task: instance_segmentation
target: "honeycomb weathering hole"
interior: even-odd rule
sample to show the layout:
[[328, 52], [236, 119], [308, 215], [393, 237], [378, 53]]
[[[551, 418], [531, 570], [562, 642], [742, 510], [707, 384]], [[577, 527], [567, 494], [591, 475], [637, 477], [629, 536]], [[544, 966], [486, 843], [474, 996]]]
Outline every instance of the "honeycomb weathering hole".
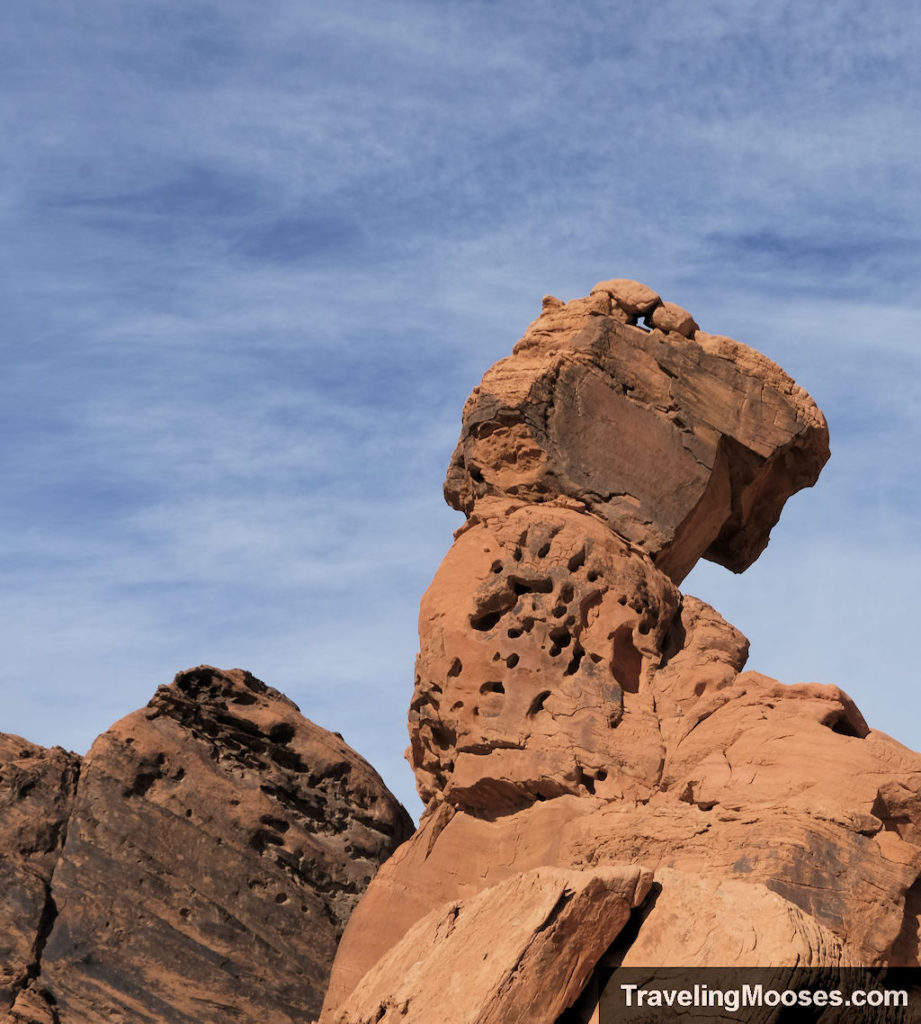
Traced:
[[544, 704], [546, 700], [551, 694], [551, 690], [545, 690], [538, 694], [532, 701], [528, 711], [528, 716], [532, 716], [535, 715], [544, 709]]
[[568, 568], [570, 572], [575, 572], [584, 565], [586, 557], [586, 552], [584, 547], [568, 560]]
[[471, 627], [478, 631], [488, 631], [494, 628], [498, 623], [501, 617], [501, 612], [497, 611], [471, 616], [470, 621]]
[[612, 650], [611, 671], [618, 683], [625, 692], [634, 693], [639, 692], [639, 686], [642, 663], [642, 656], [633, 643], [632, 628], [627, 625], [622, 625], [614, 632]]

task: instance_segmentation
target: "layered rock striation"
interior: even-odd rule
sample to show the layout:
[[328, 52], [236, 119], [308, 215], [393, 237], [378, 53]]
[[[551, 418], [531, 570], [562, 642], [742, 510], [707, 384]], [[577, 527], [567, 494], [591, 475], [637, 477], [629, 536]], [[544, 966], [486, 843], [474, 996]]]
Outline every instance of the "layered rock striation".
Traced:
[[[677, 588], [701, 556], [741, 572], [760, 554], [788, 496], [814, 483], [829, 453], [826, 422], [810, 397], [771, 361], [736, 341], [701, 331], [690, 315], [634, 281], [602, 281], [587, 298], [563, 303], [551, 296], [512, 354], [488, 371], [465, 405], [461, 437], [448, 470], [445, 498], [468, 516], [423, 600], [408, 753], [426, 809], [419, 830], [379, 872], [348, 925], [335, 962], [321, 1024], [404, 1024], [431, 1019], [431, 985], [465, 961], [452, 937], [459, 929], [490, 965], [488, 973], [465, 968], [457, 1020], [553, 1022], [576, 998], [610, 938], [604, 962], [616, 966], [918, 965], [921, 912], [921, 757], [868, 727], [850, 698], [835, 686], [781, 683], [745, 668], [749, 644], [715, 610]], [[522, 952], [552, 933], [560, 915], [596, 883], [599, 875], [632, 880], [592, 923], [570, 929], [537, 970]], [[527, 899], [509, 906], [537, 877], [560, 885], [555, 907], [529, 915]], [[567, 966], [548, 983], [547, 964], [556, 957]], [[515, 1016], [503, 1014], [513, 987]]]
[[229, 1021], [301, 1022], [319, 1010], [336, 944], [352, 910], [379, 865], [412, 830], [412, 822], [369, 765], [340, 739], [305, 719], [291, 701], [247, 672], [202, 666], [179, 674], [171, 685], [159, 688], [150, 703], [101, 735], [83, 761], [58, 749], [45, 751], [8, 736], [0, 746], [4, 809], [2, 832], [7, 951], [0, 990], [0, 1020], [41, 1024], [205, 1024]]

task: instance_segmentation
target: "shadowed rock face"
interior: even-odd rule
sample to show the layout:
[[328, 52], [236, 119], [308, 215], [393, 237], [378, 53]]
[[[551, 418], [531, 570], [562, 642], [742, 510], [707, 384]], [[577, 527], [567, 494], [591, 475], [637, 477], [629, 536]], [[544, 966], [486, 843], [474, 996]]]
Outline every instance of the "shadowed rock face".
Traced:
[[[560, 871], [559, 914], [593, 884], [596, 872], [650, 872], [631, 894], [632, 924], [604, 955], [616, 966], [919, 965], [921, 915], [921, 756], [869, 728], [850, 698], [835, 686], [781, 683], [745, 669], [748, 641], [714, 610], [676, 587], [700, 556], [741, 572], [762, 550], [788, 496], [814, 482], [829, 453], [824, 419], [808, 395], [769, 360], [733, 340], [703, 333], [690, 315], [636, 282], [612, 280], [569, 304], [550, 298], [511, 356], [490, 369], [465, 405], [461, 437], [446, 478], [445, 497], [468, 517], [420, 605], [420, 652], [409, 719], [409, 756], [426, 809], [419, 830], [381, 869], [350, 921], [336, 956], [321, 1024], [423, 1024], [433, 987], [457, 966], [456, 930], [489, 962], [489, 971], [465, 967], [453, 1010], [459, 1020], [500, 1020], [509, 996], [531, 1024], [551, 1024], [578, 994], [528, 964], [523, 951], [537, 948], [554, 923], [508, 904], [544, 870]], [[567, 978], [581, 978], [598, 957], [598, 928], [567, 934]]]
[[[225, 672], [205, 666], [178, 675], [171, 686], [160, 687], [147, 707], [121, 720], [97, 740], [83, 761], [74, 793], [75, 758], [36, 749], [30, 760], [44, 765], [40, 781], [46, 795], [32, 813], [47, 833], [43, 843], [20, 839], [19, 847], [44, 848], [29, 912], [42, 946], [23, 974], [9, 1019], [84, 1024], [113, 1021], [178, 1024], [240, 1020], [302, 1021], [318, 1010], [341, 929], [381, 861], [412, 831], [412, 823], [373, 770], [340, 739], [306, 720], [291, 701], [242, 670]], [[50, 880], [50, 903], [39, 899]]]

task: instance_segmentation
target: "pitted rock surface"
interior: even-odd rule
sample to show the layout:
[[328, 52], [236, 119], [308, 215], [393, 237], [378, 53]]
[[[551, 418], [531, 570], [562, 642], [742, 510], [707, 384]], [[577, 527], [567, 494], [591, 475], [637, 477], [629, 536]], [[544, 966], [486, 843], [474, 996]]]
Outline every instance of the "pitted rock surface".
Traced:
[[564, 507], [511, 505], [483, 500], [478, 505], [474, 523], [459, 536], [424, 597], [420, 614], [421, 649], [410, 716], [411, 758], [423, 800], [439, 795], [455, 806], [497, 811], [566, 793], [648, 797], [657, 786], [664, 756], [657, 720], [644, 681], [659, 664], [666, 631], [678, 606], [678, 592], [671, 582], [598, 521]]

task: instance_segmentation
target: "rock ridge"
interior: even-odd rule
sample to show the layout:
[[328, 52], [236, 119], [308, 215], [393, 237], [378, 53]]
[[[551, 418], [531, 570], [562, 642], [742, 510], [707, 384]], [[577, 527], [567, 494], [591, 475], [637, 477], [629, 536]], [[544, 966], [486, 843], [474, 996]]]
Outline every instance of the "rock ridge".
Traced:
[[412, 822], [370, 766], [340, 739], [304, 718], [293, 702], [246, 671], [197, 666], [158, 689], [147, 706], [114, 724], [82, 759], [57, 748], [48, 751], [12, 736], [0, 737], [0, 842], [6, 854], [0, 867], [7, 885], [4, 973], [0, 973], [0, 1020], [33, 1024], [89, 1024], [115, 1021], [174, 1024], [243, 1020], [302, 1021], [319, 1010], [336, 944], [353, 908], [379, 865], [412, 830]]

